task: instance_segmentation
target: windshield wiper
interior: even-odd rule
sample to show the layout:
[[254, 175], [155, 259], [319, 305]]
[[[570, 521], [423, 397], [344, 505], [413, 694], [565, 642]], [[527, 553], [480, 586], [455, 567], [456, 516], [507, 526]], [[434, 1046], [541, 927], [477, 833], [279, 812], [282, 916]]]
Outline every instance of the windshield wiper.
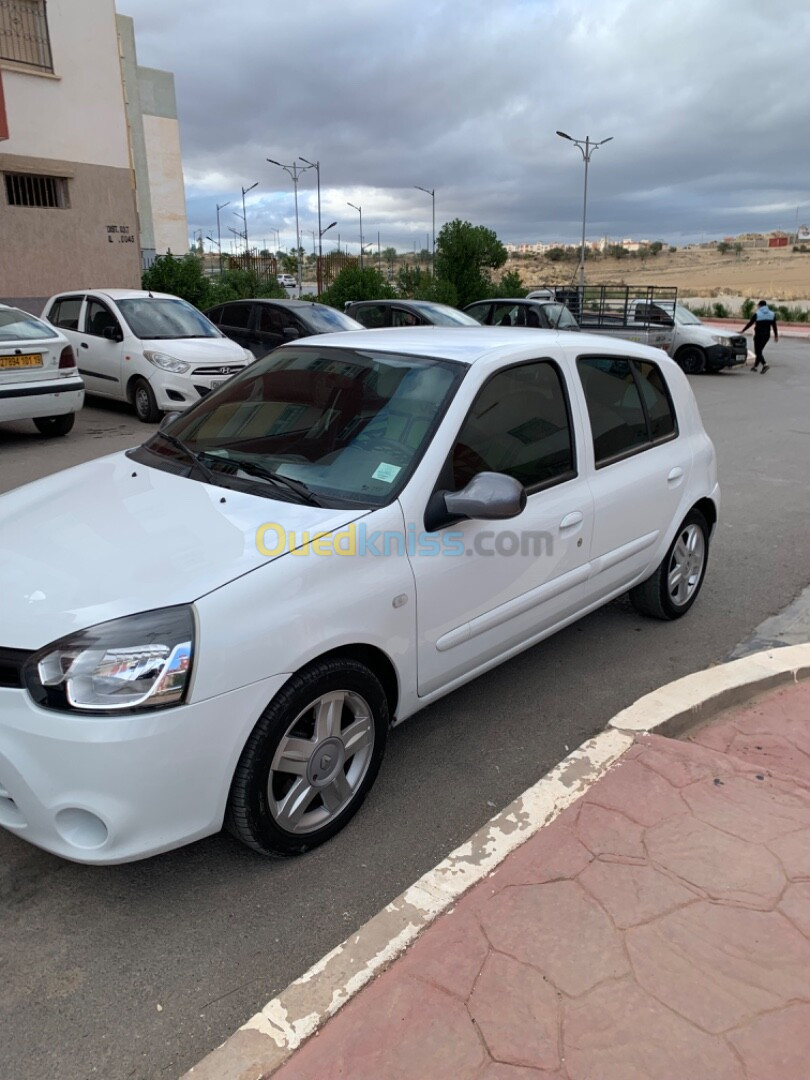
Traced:
[[205, 465], [197, 454], [180, 438], [160, 429], [156, 431], [155, 435], [162, 438], [184, 454], [204, 476], [209, 482], [216, 486], [221, 486], [221, 483], [213, 471]]
[[305, 483], [279, 474], [256, 462], [232, 458], [227, 459], [217, 458], [221, 461], [225, 460], [242, 471], [248, 474], [281, 486], [293, 492], [310, 505], [320, 507], [324, 505]]

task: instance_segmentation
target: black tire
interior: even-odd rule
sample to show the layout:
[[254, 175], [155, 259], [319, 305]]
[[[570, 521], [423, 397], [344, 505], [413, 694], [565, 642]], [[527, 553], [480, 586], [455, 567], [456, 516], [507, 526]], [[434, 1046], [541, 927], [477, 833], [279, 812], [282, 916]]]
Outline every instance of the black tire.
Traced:
[[[389, 724], [388, 701], [380, 681], [366, 666], [352, 659], [339, 657], [315, 662], [289, 679], [261, 716], [242, 752], [232, 781], [224, 827], [236, 838], [264, 856], [281, 857], [303, 853], [328, 840], [344, 827], [360, 807], [377, 776], [385, 750]], [[330, 760], [314, 749], [303, 776], [294, 778], [284, 771], [270, 769], [275, 757], [295, 726], [294, 738], [300, 744], [309, 723], [315, 717], [310, 707], [324, 696], [341, 692], [368, 707], [371, 745], [362, 770], [347, 802], [319, 827], [316, 823], [301, 833], [286, 829], [276, 820], [285, 797], [296, 783], [305, 784], [307, 792], [316, 792], [310, 801], [300, 799], [308, 807], [300, 819], [330, 813], [312, 778], [312, 770]], [[356, 757], [341, 757], [331, 779], [343, 772], [343, 779], [348, 781]], [[339, 723], [343, 726], [351, 714], [347, 706], [341, 706]]]
[[159, 408], [153, 391], [148, 382], [142, 378], [137, 378], [132, 385], [132, 400], [138, 419], [145, 423], [156, 423], [162, 418], [162, 412]]
[[675, 359], [686, 375], [695, 375], [704, 373], [706, 366], [706, 361], [705, 354], [702, 349], [696, 346], [689, 346], [682, 348], [677, 354]]
[[57, 437], [66, 435], [73, 429], [75, 422], [75, 413], [68, 413], [59, 416], [36, 418], [33, 421], [36, 427], [41, 434], [47, 438]]
[[[673, 620], [686, 614], [697, 599], [704, 581], [709, 552], [709, 528], [705, 518], [699, 510], [692, 509], [681, 524], [664, 558], [650, 578], [630, 590], [630, 599], [637, 611], [646, 616], [662, 620]], [[692, 592], [683, 603], [676, 602], [671, 595], [669, 587], [669, 576], [674, 559], [675, 549], [681, 539], [693, 525], [702, 533], [704, 554], [698, 578]]]

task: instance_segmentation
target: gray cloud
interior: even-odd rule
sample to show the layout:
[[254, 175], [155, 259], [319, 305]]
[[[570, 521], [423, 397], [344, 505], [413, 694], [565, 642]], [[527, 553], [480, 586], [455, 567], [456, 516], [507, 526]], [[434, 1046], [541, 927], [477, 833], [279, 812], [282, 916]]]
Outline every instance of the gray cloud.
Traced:
[[[786, 228], [810, 218], [808, 121], [804, 78], [810, 27], [810, 11], [797, 3], [724, 0], [488, 0], [345, 0], [340, 6], [316, 0], [288, 3], [242, 0], [230, 7], [208, 0], [120, 0], [122, 9], [135, 17], [140, 62], [176, 72], [190, 227], [212, 230], [215, 202], [240, 199], [240, 186], [260, 181], [248, 204], [250, 236], [268, 238], [279, 228], [288, 247], [294, 238], [292, 182], [265, 158], [291, 162], [301, 155], [320, 162], [325, 224], [337, 217], [342, 241], [358, 239], [358, 217], [346, 200], [362, 205], [365, 238], [406, 249], [430, 231], [430, 199], [412, 186], [436, 187], [437, 226], [457, 216], [494, 228], [503, 241], [576, 240], [580, 228], [583, 166], [576, 148], [554, 136], [555, 129], [615, 140], [593, 155], [589, 188], [588, 234], [685, 240], [750, 230]], [[302, 242], [308, 247], [317, 221], [313, 171], [299, 185]]]

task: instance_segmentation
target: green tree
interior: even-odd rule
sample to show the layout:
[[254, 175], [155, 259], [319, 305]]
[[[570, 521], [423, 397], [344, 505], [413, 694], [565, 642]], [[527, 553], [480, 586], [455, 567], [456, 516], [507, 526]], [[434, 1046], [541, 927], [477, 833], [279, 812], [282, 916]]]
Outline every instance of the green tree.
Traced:
[[649, 253], [654, 256], [657, 256], [663, 249], [664, 245], [662, 241], [656, 240], [649, 245]]
[[168, 253], [157, 257], [153, 265], [142, 273], [142, 288], [151, 291], [163, 292], [178, 296], [200, 308], [207, 307], [211, 286], [210, 281], [203, 273], [202, 261], [197, 255], [190, 253], [178, 258]]
[[456, 219], [443, 226], [437, 238], [435, 266], [436, 277], [454, 287], [456, 304], [461, 307], [489, 295], [492, 287], [490, 271], [504, 265], [507, 260], [507, 251], [493, 231], [483, 226], [474, 226], [470, 223]]
[[556, 246], [547, 250], [545, 254], [546, 259], [552, 262], [557, 262], [566, 260], [569, 256], [569, 254], [563, 246]]
[[409, 299], [416, 299], [448, 304], [452, 306], [456, 303], [455, 289], [451, 283], [443, 279], [435, 277], [421, 267], [407, 265], [400, 268], [397, 275], [397, 289], [399, 295]]
[[390, 246], [383, 249], [382, 254], [383, 259], [388, 263], [392, 263], [397, 255], [397, 250], [393, 247]]
[[717, 244], [717, 249], [718, 253], [723, 254], [728, 253], [731, 249], [731, 244], [725, 241], [722, 241]]
[[520, 275], [517, 271], [512, 270], [507, 272], [502, 276], [501, 280], [492, 287], [490, 295], [494, 297], [500, 297], [514, 299], [525, 298], [527, 291], [528, 291], [523, 282]]
[[346, 302], [351, 301], [383, 299], [391, 299], [397, 295], [395, 291], [379, 271], [372, 267], [361, 268], [357, 265], [345, 267], [335, 278], [330, 287], [321, 294], [321, 301], [342, 311]]

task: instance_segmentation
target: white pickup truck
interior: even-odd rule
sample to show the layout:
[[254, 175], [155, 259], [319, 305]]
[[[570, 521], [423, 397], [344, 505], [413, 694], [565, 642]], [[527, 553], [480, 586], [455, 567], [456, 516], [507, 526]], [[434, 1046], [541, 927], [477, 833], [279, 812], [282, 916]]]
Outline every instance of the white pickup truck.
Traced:
[[747, 341], [743, 335], [731, 333], [704, 325], [698, 317], [682, 304], [665, 300], [651, 302], [646, 299], [633, 299], [628, 306], [629, 321], [646, 327], [657, 325], [670, 331], [671, 336], [667, 350], [669, 354], [687, 374], [697, 374], [707, 371], [715, 371], [745, 363], [747, 358]]

